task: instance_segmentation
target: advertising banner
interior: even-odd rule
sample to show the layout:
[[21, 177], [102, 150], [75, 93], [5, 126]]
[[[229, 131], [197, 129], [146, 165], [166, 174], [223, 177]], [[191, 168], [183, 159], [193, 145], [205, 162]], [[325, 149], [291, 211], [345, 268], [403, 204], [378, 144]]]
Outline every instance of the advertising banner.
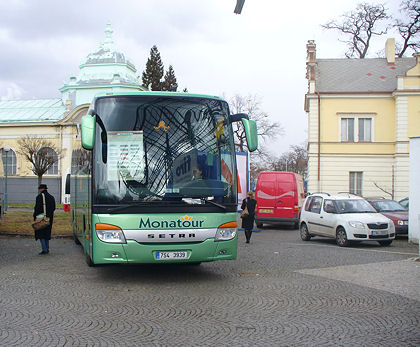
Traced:
[[249, 187], [249, 181], [248, 158], [248, 153], [240, 152], [236, 152], [236, 158], [238, 178], [238, 210], [240, 210], [240, 206], [242, 202], [242, 200], [246, 198]]

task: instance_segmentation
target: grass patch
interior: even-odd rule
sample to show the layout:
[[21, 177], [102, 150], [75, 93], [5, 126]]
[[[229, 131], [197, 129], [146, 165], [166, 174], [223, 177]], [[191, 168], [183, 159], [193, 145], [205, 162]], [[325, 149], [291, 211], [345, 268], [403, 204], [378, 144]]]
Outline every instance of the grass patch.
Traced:
[[[9, 210], [5, 212], [0, 223], [0, 234], [32, 235], [34, 235], [34, 232], [30, 224], [33, 222], [33, 211], [17, 211]], [[52, 228], [52, 236], [68, 236], [72, 235], [71, 213], [58, 212], [54, 214], [54, 220]]]

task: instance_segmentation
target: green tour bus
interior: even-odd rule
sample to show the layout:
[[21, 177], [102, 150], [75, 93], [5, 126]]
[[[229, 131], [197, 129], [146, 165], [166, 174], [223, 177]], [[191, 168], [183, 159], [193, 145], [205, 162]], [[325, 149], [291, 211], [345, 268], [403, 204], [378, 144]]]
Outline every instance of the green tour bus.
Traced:
[[208, 261], [237, 259], [237, 177], [232, 122], [242, 122], [250, 152], [256, 150], [258, 145], [256, 123], [245, 114], [230, 115], [228, 103], [219, 97], [173, 92], [136, 92], [132, 93], [101, 94], [95, 97], [86, 116], [81, 121], [78, 142], [73, 151], [71, 169], [66, 182], [66, 193], [70, 195], [73, 230], [76, 243], [83, 246], [88, 265], [103, 264], [151, 263], [188, 263], [197, 264]]

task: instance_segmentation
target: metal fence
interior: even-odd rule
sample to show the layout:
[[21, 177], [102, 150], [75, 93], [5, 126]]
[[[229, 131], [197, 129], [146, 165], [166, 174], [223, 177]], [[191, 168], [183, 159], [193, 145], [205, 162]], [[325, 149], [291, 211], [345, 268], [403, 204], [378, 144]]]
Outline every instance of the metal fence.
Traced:
[[[35, 199], [38, 192], [38, 181], [37, 177], [19, 177], [7, 176], [7, 203], [35, 203]], [[43, 178], [42, 183], [48, 185], [48, 192], [53, 195], [55, 199], [57, 204], [61, 202], [61, 177], [57, 178]], [[3, 211], [4, 197], [4, 187], [5, 181], [3, 178], [0, 190], [0, 194], [2, 209]]]

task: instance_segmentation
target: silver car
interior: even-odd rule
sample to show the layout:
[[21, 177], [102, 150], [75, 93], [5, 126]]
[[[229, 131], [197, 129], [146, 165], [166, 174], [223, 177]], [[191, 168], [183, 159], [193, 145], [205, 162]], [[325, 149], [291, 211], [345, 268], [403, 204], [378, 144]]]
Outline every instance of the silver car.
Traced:
[[395, 229], [394, 224], [391, 220], [379, 213], [365, 200], [358, 196], [350, 194], [338, 194], [318, 193], [307, 196], [300, 217], [300, 235], [303, 241], [307, 241], [316, 236], [320, 236], [334, 238], [339, 246], [343, 247], [347, 246], [353, 241], [376, 241], [382, 246], [389, 246], [395, 238]]

